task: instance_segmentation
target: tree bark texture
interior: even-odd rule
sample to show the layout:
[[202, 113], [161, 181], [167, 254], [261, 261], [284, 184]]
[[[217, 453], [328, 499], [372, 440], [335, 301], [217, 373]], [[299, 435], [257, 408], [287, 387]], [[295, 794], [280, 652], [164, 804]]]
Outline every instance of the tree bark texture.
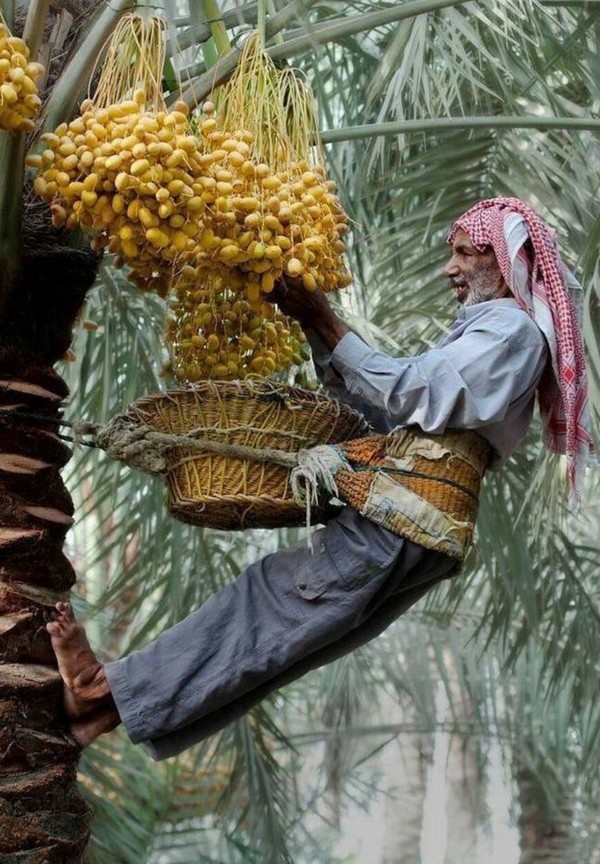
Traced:
[[47, 207], [30, 199], [25, 205], [22, 267], [18, 284], [10, 293], [0, 320], [0, 864], [77, 864], [82, 860], [90, 828], [90, 812], [75, 784], [79, 748], [68, 735], [62, 703], [62, 685], [45, 625], [56, 601], [67, 600], [76, 575], [62, 550], [65, 536], [73, 520], [73, 504], [59, 474], [71, 453], [58, 436], [56, 423], [68, 392], [65, 382], [52, 368], [69, 347], [73, 323], [97, 271], [98, 259], [86, 249], [70, 248], [66, 236], [52, 229]]
[[[381, 782], [385, 791], [383, 841], [382, 845], [381, 864], [421, 864], [421, 844], [428, 775], [433, 756], [433, 735], [429, 732], [404, 732], [386, 747], [383, 763], [385, 772]], [[382, 704], [388, 720], [408, 728], [418, 728], [420, 716], [413, 702], [390, 699]]]
[[89, 811], [75, 785], [78, 746], [66, 735], [62, 706], [62, 686], [45, 626], [55, 602], [68, 599], [69, 590], [75, 580], [73, 569], [62, 550], [65, 535], [72, 522], [73, 506], [59, 473], [71, 453], [43, 420], [36, 426], [10, 417], [14, 411], [56, 419], [67, 391], [62, 379], [49, 369], [31, 367], [17, 376], [0, 367], [0, 808], [0, 863], [25, 862], [29, 864], [63, 864], [79, 861], [87, 841], [90, 823]]
[[518, 822], [519, 826], [521, 852], [519, 864], [578, 864], [581, 860], [578, 853], [576, 839], [572, 828], [573, 814], [568, 802], [554, 812], [550, 812], [547, 799], [536, 775], [526, 767], [520, 767], [517, 773], [517, 779], [521, 811]]

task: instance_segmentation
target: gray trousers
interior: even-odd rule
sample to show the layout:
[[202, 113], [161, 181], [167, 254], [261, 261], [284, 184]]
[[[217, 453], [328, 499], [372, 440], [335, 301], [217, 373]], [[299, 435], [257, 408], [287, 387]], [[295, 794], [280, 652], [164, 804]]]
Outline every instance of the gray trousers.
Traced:
[[312, 552], [305, 541], [291, 549], [278, 551], [249, 566], [237, 579], [208, 599], [202, 606], [144, 648], [106, 666], [106, 673], [120, 717], [133, 743], [143, 743], [155, 759], [159, 760], [176, 754], [212, 734], [247, 711], [268, 694], [312, 669], [331, 661], [374, 638], [436, 583], [454, 572], [456, 562], [441, 553], [426, 550], [383, 529], [348, 508], [312, 535]]

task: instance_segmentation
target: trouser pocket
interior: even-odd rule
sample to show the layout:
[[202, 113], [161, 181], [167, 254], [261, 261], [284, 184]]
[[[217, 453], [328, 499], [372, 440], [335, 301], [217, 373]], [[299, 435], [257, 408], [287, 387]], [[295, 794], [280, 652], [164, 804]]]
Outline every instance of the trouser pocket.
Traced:
[[335, 594], [342, 596], [351, 589], [361, 588], [367, 581], [391, 570], [403, 547], [403, 539], [367, 520], [348, 506], [342, 514], [312, 536], [312, 553], [302, 557], [295, 574], [294, 585], [300, 596], [307, 600], [316, 600], [324, 595]]

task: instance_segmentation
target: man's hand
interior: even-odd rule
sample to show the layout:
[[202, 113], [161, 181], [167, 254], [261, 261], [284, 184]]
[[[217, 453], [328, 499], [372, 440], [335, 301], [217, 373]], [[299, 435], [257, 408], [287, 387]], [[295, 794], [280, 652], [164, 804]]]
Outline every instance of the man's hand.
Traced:
[[277, 303], [282, 312], [296, 319], [304, 329], [312, 329], [331, 351], [344, 336], [350, 329], [342, 322], [331, 308], [325, 294], [320, 291], [310, 292], [304, 288], [300, 279], [294, 279], [287, 277], [278, 283], [269, 296], [269, 300]]

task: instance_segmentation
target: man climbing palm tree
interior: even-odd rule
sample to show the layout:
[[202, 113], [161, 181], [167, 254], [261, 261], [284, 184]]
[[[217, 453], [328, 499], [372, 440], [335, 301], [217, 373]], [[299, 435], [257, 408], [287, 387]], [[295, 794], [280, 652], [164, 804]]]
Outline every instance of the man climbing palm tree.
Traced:
[[[218, 730], [276, 688], [374, 638], [436, 583], [456, 571], [456, 560], [442, 550], [455, 525], [426, 500], [418, 512], [404, 514], [404, 524], [419, 527], [424, 545], [412, 542], [410, 530], [394, 533], [348, 506], [314, 535], [313, 551], [303, 544], [291, 550], [282, 550], [253, 564], [196, 611], [141, 650], [104, 667], [94, 655], [68, 604], [59, 604], [48, 627], [65, 687], [65, 705], [73, 736], [83, 747], [122, 721], [132, 740], [144, 744], [155, 759], [171, 756]], [[308, 294], [289, 285], [279, 292], [278, 304], [309, 330], [316, 363], [331, 394], [364, 410], [376, 431], [387, 433], [400, 427], [425, 433], [423, 446], [444, 442], [447, 430], [475, 430], [485, 445], [490, 467], [498, 467], [518, 445], [528, 430], [537, 391], [547, 447], [566, 454], [572, 491], [577, 497], [582, 466], [594, 450], [588, 424], [583, 349], [570, 289], [578, 285], [560, 259], [552, 233], [531, 208], [517, 199], [494, 199], [477, 204], [455, 222], [449, 237], [453, 254], [444, 269], [462, 309], [441, 344], [413, 358], [394, 358], [370, 348], [344, 325], [321, 294]]]

